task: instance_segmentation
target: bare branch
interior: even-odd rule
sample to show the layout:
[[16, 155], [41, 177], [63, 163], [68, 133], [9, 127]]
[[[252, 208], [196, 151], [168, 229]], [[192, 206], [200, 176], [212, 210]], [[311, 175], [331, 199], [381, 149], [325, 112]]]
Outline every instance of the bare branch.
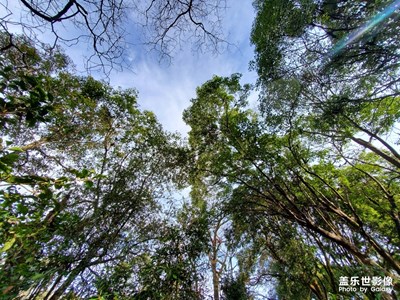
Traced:
[[[89, 44], [92, 51], [86, 56], [88, 69], [101, 69], [105, 72], [116, 67], [122, 67], [125, 63], [125, 54], [129, 45], [147, 45], [158, 52], [161, 59], [166, 58], [170, 60], [175, 51], [183, 44], [191, 43], [195, 51], [202, 51], [206, 48], [218, 53], [220, 44], [228, 44], [222, 37], [222, 31], [221, 16], [226, 6], [225, 0], [144, 0], [140, 1], [124, 0], [104, 0], [100, 1], [78, 0], [68, 0], [63, 3], [58, 1], [22, 0], [20, 6], [8, 3], [2, 4], [6, 13], [0, 14], [0, 29], [7, 33], [23, 32], [27, 38], [36, 44], [42, 44], [43, 40], [40, 36], [45, 33], [54, 40], [50, 43], [55, 47], [60, 43], [69, 46], [76, 45], [83, 42]], [[1, 44], [0, 51], [5, 51], [10, 48], [12, 44]], [[142, 32], [138, 32], [140, 28], [144, 28]], [[7, 27], [12, 24], [12, 28]]]

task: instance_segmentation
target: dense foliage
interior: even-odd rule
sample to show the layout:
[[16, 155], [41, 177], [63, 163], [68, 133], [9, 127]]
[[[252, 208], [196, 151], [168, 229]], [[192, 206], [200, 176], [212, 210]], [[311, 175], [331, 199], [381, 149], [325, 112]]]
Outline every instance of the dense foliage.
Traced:
[[[1, 160], [1, 232], [2, 256], [1, 289], [4, 297], [9, 298], [24, 294], [29, 297], [56, 298], [67, 293], [87, 297], [99, 293], [129, 295], [137, 293], [143, 288], [139, 285], [121, 290], [117, 287], [132, 276], [133, 268], [126, 274], [117, 276], [116, 272], [133, 261], [138, 265], [145, 263], [160, 237], [165, 238], [157, 229], [161, 220], [159, 199], [165, 197], [173, 180], [178, 181], [179, 174], [174, 171], [179, 163], [180, 152], [174, 136], [165, 133], [151, 112], [138, 110], [136, 103], [136, 92], [132, 90], [117, 90], [90, 77], [77, 77], [63, 70], [65, 65], [48, 66], [49, 60], [26, 43], [27, 50], [24, 54], [26, 62], [20, 67], [15, 59], [19, 53], [9, 52], [2, 55], [1, 84], [2, 137]], [[55, 65], [66, 61], [60, 52], [52, 56]], [[132, 280], [141, 281], [136, 272]], [[116, 275], [119, 282], [114, 282]]]
[[[188, 140], [164, 131], [152, 112], [138, 109], [136, 91], [117, 89], [93, 78], [74, 75], [67, 57], [59, 50], [44, 47], [39, 51], [24, 37], [14, 38], [15, 46], [0, 52], [0, 120], [1, 124], [0, 167], [0, 291], [2, 299], [203, 299], [211, 296], [215, 299], [398, 299], [400, 287], [400, 158], [398, 125], [400, 116], [398, 11], [385, 1], [259, 1], [253, 2], [257, 13], [251, 36], [256, 52], [252, 66], [258, 73], [259, 109], [250, 109], [247, 100], [254, 87], [240, 82], [239, 73], [228, 77], [215, 76], [197, 89], [197, 94], [182, 116], [190, 128]], [[190, 198], [179, 202], [177, 190], [190, 187]], [[361, 281], [367, 285], [366, 278], [375, 278], [366, 290], [358, 289]], [[1, 35], [0, 41], [7, 44], [7, 35]]]

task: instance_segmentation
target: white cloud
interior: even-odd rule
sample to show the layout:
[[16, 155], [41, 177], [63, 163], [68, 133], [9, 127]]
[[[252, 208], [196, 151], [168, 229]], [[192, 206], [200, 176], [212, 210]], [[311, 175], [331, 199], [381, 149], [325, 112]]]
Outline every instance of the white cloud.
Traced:
[[137, 59], [133, 67], [134, 72], [127, 71], [112, 74], [110, 80], [112, 85], [125, 88], [133, 87], [139, 90], [139, 103], [141, 108], [153, 111], [165, 128], [170, 131], [177, 131], [185, 135], [189, 129], [182, 120], [182, 113], [190, 104], [190, 100], [196, 96], [196, 88], [215, 75], [222, 76], [228, 76], [235, 72], [243, 73], [243, 82], [254, 83], [256, 77], [254, 73], [248, 71], [248, 63], [252, 59], [253, 51], [250, 45], [249, 36], [254, 16], [254, 11], [250, 3], [236, 1], [227, 8], [224, 25], [228, 40], [237, 46], [231, 46], [225, 51], [217, 56], [211, 53], [192, 53], [190, 45], [175, 55], [170, 66], [160, 65], [151, 53], [147, 55], [142, 52], [131, 56]]
[[[139, 42], [140, 33], [136, 24], [126, 24], [128, 42], [125, 57], [128, 63], [133, 63], [132, 72], [126, 69], [122, 72], [113, 72], [110, 77], [110, 83], [114, 86], [120, 86], [124, 88], [136, 88], [139, 92], [139, 103], [141, 108], [153, 111], [165, 128], [170, 131], [176, 131], [186, 134], [189, 128], [182, 121], [182, 113], [190, 104], [190, 99], [196, 96], [196, 88], [215, 75], [228, 76], [235, 72], [243, 73], [243, 82], [255, 82], [255, 74], [248, 71], [248, 64], [253, 55], [253, 50], [250, 45], [249, 36], [254, 16], [254, 12], [251, 2], [228, 0], [226, 13], [223, 17], [223, 30], [226, 34], [226, 40], [233, 44], [220, 54], [193, 52], [192, 45], [185, 45], [184, 49], [176, 53], [170, 65], [160, 64], [157, 57], [154, 53], [148, 53]], [[82, 42], [64, 49], [65, 51], [77, 65], [77, 73], [83, 75], [85, 56], [91, 53], [91, 44]], [[62, 36], [80, 36], [79, 30], [70, 24], [59, 23], [57, 27]], [[17, 7], [12, 6], [14, 20], [29, 18], [26, 10], [21, 10]], [[54, 36], [44, 29], [43, 33], [38, 33], [41, 40], [49, 42], [54, 42]], [[105, 75], [101, 73], [92, 73], [94, 77], [101, 78]], [[10, 1], [14, 6], [17, 2]]]

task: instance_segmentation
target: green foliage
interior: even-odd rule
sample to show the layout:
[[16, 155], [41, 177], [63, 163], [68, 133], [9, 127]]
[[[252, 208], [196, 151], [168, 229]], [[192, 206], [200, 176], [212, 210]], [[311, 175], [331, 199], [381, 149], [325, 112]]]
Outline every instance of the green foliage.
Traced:
[[95, 285], [96, 280], [104, 279], [103, 283], [124, 282], [125, 278], [132, 278], [133, 269], [122, 268], [125, 262], [147, 252], [155, 230], [156, 216], [159, 211], [157, 198], [162, 196], [176, 176], [176, 164], [179, 147], [175, 136], [166, 134], [152, 112], [140, 111], [137, 107], [135, 90], [114, 89], [105, 83], [89, 77], [78, 77], [66, 72], [64, 55], [57, 53], [40, 53], [21, 38], [22, 57], [27, 58], [20, 67], [13, 67], [20, 63], [21, 55], [13, 48], [2, 53], [0, 80], [2, 136], [0, 154], [0, 177], [2, 185], [0, 192], [0, 244], [1, 254], [0, 291], [5, 299], [12, 299], [23, 292], [33, 299], [47, 297], [79, 299], [92, 296], [94, 291], [107, 299], [125, 294], [114, 289], [111, 295], [103, 284]]
[[[361, 296], [357, 293], [349, 294], [338, 292], [338, 277], [359, 274], [390, 274], [394, 281], [398, 281], [399, 260], [395, 254], [399, 248], [398, 237], [400, 232], [398, 211], [399, 203], [397, 197], [398, 181], [397, 151], [378, 136], [392, 130], [397, 118], [397, 109], [382, 109], [396, 105], [391, 97], [384, 97], [378, 102], [366, 102], [356, 105], [345, 104], [346, 114], [340, 111], [340, 104], [332, 103], [331, 111], [338, 110], [333, 122], [321, 127], [321, 118], [329, 118], [315, 110], [313, 114], [306, 110], [297, 110], [302, 99], [302, 89], [295, 80], [290, 81], [290, 89], [283, 85], [273, 92], [276, 97], [284, 97], [295, 104], [272, 102], [275, 106], [267, 116], [277, 116], [273, 120], [261, 118], [239, 103], [236, 92], [242, 88], [233, 89], [220, 83], [227, 79], [214, 78], [198, 90], [198, 98], [192, 101], [192, 105], [186, 112], [185, 119], [191, 127], [189, 141], [196, 158], [194, 171], [195, 185], [199, 190], [192, 196], [206, 195], [212, 183], [215, 190], [231, 190], [223, 199], [226, 212], [230, 214], [234, 222], [232, 232], [236, 240], [236, 247], [242, 248], [242, 254], [238, 258], [243, 274], [254, 274], [261, 283], [266, 274], [275, 282], [274, 291], [281, 298], [300, 299], [314, 297], [325, 299], [328, 293], [332, 295]], [[359, 131], [381, 142], [382, 148], [355, 136]], [[205, 116], [204, 110], [213, 112], [206, 122], [197, 116]], [[385, 294], [368, 292], [368, 297], [389, 297]], [[279, 119], [285, 121], [289, 128], [279, 124]]]
[[[13, 299], [25, 292], [30, 299], [202, 299], [206, 294], [203, 287], [205, 276], [211, 277], [216, 300], [221, 288], [225, 299], [255, 299], [257, 286], [263, 286], [279, 299], [340, 299], [349, 298], [392, 299], [400, 287], [400, 156], [397, 143], [400, 106], [398, 84], [399, 26], [395, 14], [340, 48], [344, 39], [389, 4], [385, 1], [272, 1], [254, 1], [257, 12], [251, 39], [257, 49], [253, 66], [259, 73], [260, 113], [247, 107], [247, 98], [253, 87], [240, 84], [240, 74], [213, 78], [202, 85], [182, 117], [191, 128], [187, 146], [176, 135], [165, 133], [152, 112], [138, 110], [136, 90], [116, 89], [91, 77], [79, 77], [68, 72], [68, 60], [62, 52], [55, 50], [40, 52], [21, 37], [15, 40], [19, 46], [0, 53], [0, 117], [2, 136], [0, 143], [0, 292], [4, 299]], [[394, 284], [394, 292], [342, 292], [337, 287], [341, 276], [390, 276]], [[172, 183], [180, 187], [191, 185], [190, 202], [166, 214], [166, 193], [172, 190]]]
[[363, 26], [371, 19], [379, 19], [375, 16], [389, 5], [391, 1], [376, 1], [366, 4], [362, 1], [290, 1], [275, 0], [277, 1], [254, 1], [257, 14], [253, 27], [251, 39], [256, 48], [255, 60], [252, 65], [259, 73], [260, 82], [266, 83], [271, 80], [298, 75], [298, 67], [308, 69], [310, 75], [316, 65], [330, 72], [341, 72], [345, 68], [355, 69], [359, 68], [367, 70], [375, 75], [396, 69], [396, 51], [398, 43], [398, 38], [394, 33], [398, 31], [398, 24], [395, 20], [395, 14], [382, 19], [381, 23], [377, 22], [367, 30], [363, 31], [352, 43], [345, 44], [345, 37]]
[[134, 299], [201, 299], [201, 294], [198, 288], [200, 278], [196, 266], [196, 262], [201, 254], [198, 247], [199, 243], [194, 242], [197, 236], [192, 233], [188, 232], [183, 228], [166, 227], [162, 233], [161, 243], [155, 247], [156, 250], [152, 256], [147, 258], [139, 273], [139, 281], [143, 288], [134, 296]]
[[223, 283], [222, 285], [222, 289], [223, 295], [222, 299], [227, 300], [249, 300], [254, 298], [250, 296], [250, 294], [247, 290], [245, 283], [241, 277], [240, 276], [236, 278], [226, 278]]
[[251, 40], [256, 47], [256, 60], [252, 64], [258, 71], [260, 80], [265, 80], [269, 78], [279, 79], [286, 72], [281, 68], [281, 64], [284, 63], [286, 48], [295, 37], [303, 33], [312, 20], [313, 14], [316, 7], [316, 4], [309, 0], [295, 1], [283, 1], [279, 0], [267, 1], [259, 0], [254, 2], [254, 6], [258, 12], [252, 29]]

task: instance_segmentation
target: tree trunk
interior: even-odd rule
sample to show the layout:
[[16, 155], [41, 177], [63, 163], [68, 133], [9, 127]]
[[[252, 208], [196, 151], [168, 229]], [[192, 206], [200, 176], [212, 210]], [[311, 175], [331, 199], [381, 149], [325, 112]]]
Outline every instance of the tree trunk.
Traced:
[[213, 284], [214, 300], [219, 300], [219, 275], [217, 269], [217, 261], [216, 257], [213, 257], [212, 261], [211, 259], [211, 264]]

